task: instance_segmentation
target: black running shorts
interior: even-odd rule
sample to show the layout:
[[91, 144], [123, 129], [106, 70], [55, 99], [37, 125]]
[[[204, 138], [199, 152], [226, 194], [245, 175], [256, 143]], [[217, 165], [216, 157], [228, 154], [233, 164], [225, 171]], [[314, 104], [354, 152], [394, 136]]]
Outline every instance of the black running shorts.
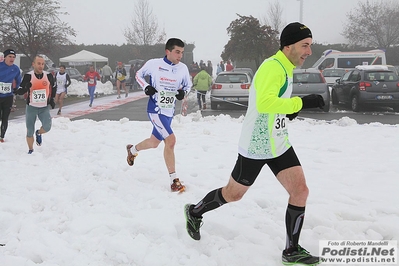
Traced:
[[280, 171], [288, 168], [301, 165], [292, 146], [285, 153], [278, 157], [270, 159], [263, 159], [259, 160], [246, 158], [239, 154], [234, 168], [231, 174], [234, 180], [243, 185], [247, 186], [251, 186], [255, 181], [261, 170], [265, 164], [267, 164], [276, 177]]

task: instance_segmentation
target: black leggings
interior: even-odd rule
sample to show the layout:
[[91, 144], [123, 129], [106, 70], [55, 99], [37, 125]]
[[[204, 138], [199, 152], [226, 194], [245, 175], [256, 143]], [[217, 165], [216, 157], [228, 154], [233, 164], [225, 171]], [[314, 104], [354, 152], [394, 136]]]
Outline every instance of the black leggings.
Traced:
[[1, 128], [0, 137], [3, 138], [4, 138], [6, 131], [8, 127], [8, 121], [12, 106], [13, 102], [13, 95], [6, 97], [0, 97], [0, 112], [1, 124]]
[[265, 164], [267, 164], [276, 177], [280, 171], [288, 168], [301, 165], [292, 146], [285, 153], [278, 157], [270, 159], [262, 159], [258, 160], [246, 158], [239, 154], [234, 168], [231, 174], [234, 180], [243, 185], [247, 186], [251, 186], [255, 181], [261, 170]]
[[206, 91], [197, 91], [197, 100], [199, 105], [201, 105], [201, 99], [202, 97], [202, 101], [205, 105], [205, 101]]

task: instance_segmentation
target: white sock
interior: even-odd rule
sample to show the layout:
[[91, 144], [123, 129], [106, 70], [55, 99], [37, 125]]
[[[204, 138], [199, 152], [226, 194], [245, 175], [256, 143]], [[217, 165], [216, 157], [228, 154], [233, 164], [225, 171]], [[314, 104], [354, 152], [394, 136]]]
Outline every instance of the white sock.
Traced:
[[175, 173], [170, 173], [169, 176], [170, 176], [171, 184], [172, 184], [174, 179], [176, 179], [176, 173], [174, 172]]
[[138, 151], [135, 146], [134, 144], [130, 149], [130, 150], [132, 153], [133, 154], [137, 154], [138, 152]]

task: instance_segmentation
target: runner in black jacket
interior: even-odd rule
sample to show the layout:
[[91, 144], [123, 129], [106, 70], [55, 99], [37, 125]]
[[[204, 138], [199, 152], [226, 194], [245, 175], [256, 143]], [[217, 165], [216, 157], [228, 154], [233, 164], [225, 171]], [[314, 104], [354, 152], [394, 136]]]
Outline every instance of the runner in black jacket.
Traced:
[[[54, 109], [55, 105], [54, 100], [56, 93], [56, 88], [53, 76], [52, 74], [44, 71], [45, 61], [43, 57], [36, 55], [32, 64], [33, 70], [24, 75], [20, 88], [14, 92], [15, 94], [22, 95], [27, 93], [26, 106], [26, 118], [27, 136], [26, 138], [29, 150], [28, 154], [33, 153], [33, 144], [34, 140], [33, 135], [35, 133], [37, 146], [41, 146], [42, 142], [42, 134], [50, 131], [52, 123], [49, 106]], [[37, 116], [42, 124], [39, 130], [35, 130], [35, 124]]]

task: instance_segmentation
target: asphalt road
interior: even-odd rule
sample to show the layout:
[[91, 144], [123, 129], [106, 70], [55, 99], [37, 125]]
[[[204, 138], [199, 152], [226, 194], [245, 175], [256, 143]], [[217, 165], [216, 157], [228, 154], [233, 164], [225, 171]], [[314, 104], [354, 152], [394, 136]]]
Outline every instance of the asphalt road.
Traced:
[[357, 121], [358, 124], [379, 123], [386, 124], [395, 125], [399, 124], [399, 113], [396, 113], [390, 110], [383, 110], [385, 109], [377, 110], [367, 110], [360, 112], [354, 112], [341, 107], [340, 108], [332, 107], [328, 113], [318, 112], [304, 111], [300, 112], [299, 117], [311, 118], [313, 119], [329, 121], [338, 120], [344, 117], [348, 117]]
[[[356, 120], [358, 124], [361, 124], [377, 122], [384, 124], [390, 124], [392, 125], [399, 124], [399, 114], [389, 110], [368, 110], [361, 112], [355, 112], [339, 107], [341, 108], [332, 107], [330, 112], [326, 113], [317, 111], [301, 111], [298, 117], [329, 121], [338, 120], [344, 117], [348, 117]], [[73, 119], [91, 119], [97, 121], [106, 119], [109, 120], [118, 120], [124, 117], [130, 118], [128, 120], [141, 121], [147, 121], [148, 119], [146, 112], [147, 100], [146, 98], [126, 104], [121, 105], [106, 111], [90, 114], [75, 118]], [[234, 118], [238, 118], [244, 114], [245, 116], [246, 108], [238, 106], [233, 106], [231, 107], [222, 107], [217, 110], [208, 109], [201, 111], [202, 116], [216, 116], [222, 114], [227, 114]], [[198, 107], [195, 102], [189, 101], [188, 113], [194, 112], [198, 112]], [[181, 102], [177, 100], [176, 110], [176, 114], [180, 113]]]
[[[340, 108], [332, 107], [329, 113], [314, 111], [301, 111], [298, 118], [308, 118], [329, 121], [337, 120], [343, 117], [348, 117], [356, 120], [358, 124], [372, 123], [376, 122], [384, 124], [389, 124], [394, 125], [399, 124], [399, 114], [387, 109], [383, 109], [367, 110], [357, 113], [341, 107]], [[148, 121], [146, 110], [147, 102], [147, 98], [146, 98], [135, 101], [114, 107], [110, 109], [103, 111], [92, 113], [74, 118], [71, 120], [86, 119], [91, 119], [96, 121], [107, 120], [119, 120], [125, 117], [133, 121]], [[227, 107], [222, 107], [217, 110], [208, 109], [201, 111], [203, 116], [216, 116], [222, 114], [227, 114], [234, 118], [237, 118], [245, 114], [246, 108], [238, 106], [231, 106]], [[10, 119], [24, 114], [25, 110], [25, 105], [23, 99], [17, 99], [17, 110], [11, 113]], [[65, 105], [71, 104], [82, 101], [88, 101], [88, 97], [77, 97], [71, 96], [65, 99], [64, 104]], [[188, 113], [194, 112], [198, 112], [198, 107], [194, 100], [189, 100]], [[176, 114], [180, 114], [181, 105], [181, 101], [177, 101], [176, 110]]]

